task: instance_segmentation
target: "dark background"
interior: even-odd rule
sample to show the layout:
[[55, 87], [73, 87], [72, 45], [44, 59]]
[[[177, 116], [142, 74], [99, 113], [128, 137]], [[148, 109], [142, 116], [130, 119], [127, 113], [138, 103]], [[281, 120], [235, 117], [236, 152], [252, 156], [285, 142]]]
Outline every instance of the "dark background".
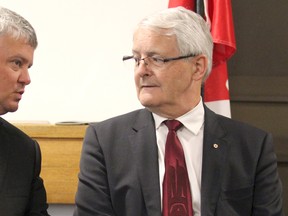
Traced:
[[236, 39], [237, 50], [233, 57], [228, 61], [228, 67], [232, 118], [246, 122], [272, 133], [274, 138], [275, 150], [277, 154], [279, 174], [282, 181], [284, 192], [283, 196], [285, 213], [288, 214], [288, 0], [232, 0], [232, 6]]

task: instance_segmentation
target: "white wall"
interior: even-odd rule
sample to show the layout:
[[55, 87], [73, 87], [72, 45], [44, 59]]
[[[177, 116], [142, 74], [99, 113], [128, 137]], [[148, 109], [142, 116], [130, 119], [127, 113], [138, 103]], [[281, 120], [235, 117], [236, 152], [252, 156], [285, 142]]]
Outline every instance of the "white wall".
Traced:
[[81, 0], [2, 0], [0, 4], [17, 12], [26, 18], [33, 26], [37, 32], [39, 44], [34, 57], [34, 64], [30, 71], [32, 82], [27, 88], [17, 112], [4, 115], [4, 119], [26, 121], [48, 121], [52, 123], [60, 121], [100, 121], [141, 107], [136, 96], [133, 77], [133, 71], [125, 71], [122, 60], [123, 55], [131, 54], [132, 36], [135, 25], [145, 16], [168, 7], [168, 0]]

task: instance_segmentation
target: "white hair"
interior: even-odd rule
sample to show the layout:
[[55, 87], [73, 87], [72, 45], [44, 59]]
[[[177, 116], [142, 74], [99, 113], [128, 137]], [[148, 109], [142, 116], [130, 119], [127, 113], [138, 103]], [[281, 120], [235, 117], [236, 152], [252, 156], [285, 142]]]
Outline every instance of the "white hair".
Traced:
[[206, 56], [208, 60], [208, 66], [203, 81], [209, 76], [212, 66], [213, 42], [209, 27], [205, 21], [201, 16], [194, 12], [183, 7], [177, 7], [175, 8], [169, 8], [159, 12], [151, 16], [145, 18], [138, 24], [138, 28], [143, 27], [148, 27], [160, 32], [162, 34], [164, 29], [166, 35], [175, 35], [177, 39], [178, 48], [181, 54], [182, 55], [186, 55], [193, 54], [197, 55], [202, 54]]
[[3, 35], [10, 35], [16, 39], [23, 38], [27, 41], [27, 43], [33, 47], [35, 50], [38, 44], [37, 37], [34, 29], [28, 21], [18, 14], [6, 8], [0, 6], [0, 36]]

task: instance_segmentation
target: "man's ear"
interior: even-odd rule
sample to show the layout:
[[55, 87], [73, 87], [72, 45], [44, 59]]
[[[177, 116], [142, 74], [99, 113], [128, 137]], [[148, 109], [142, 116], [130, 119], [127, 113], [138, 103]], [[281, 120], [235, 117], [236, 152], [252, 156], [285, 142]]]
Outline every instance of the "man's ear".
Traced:
[[206, 56], [204, 55], [197, 55], [199, 56], [195, 56], [193, 59], [195, 71], [194, 70], [193, 79], [196, 80], [202, 80], [205, 75], [205, 74], [207, 70], [208, 64], [208, 60]]

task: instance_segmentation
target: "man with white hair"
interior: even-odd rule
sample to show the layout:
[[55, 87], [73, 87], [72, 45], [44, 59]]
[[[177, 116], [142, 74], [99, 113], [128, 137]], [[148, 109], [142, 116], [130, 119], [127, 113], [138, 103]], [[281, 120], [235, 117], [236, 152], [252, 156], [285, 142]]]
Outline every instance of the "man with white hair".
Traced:
[[214, 113], [204, 105], [201, 96], [201, 86], [211, 71], [213, 43], [209, 29], [202, 17], [189, 10], [179, 7], [170, 8], [143, 19], [138, 25], [134, 33], [132, 55], [122, 57], [124, 61], [131, 61], [134, 68], [134, 77], [138, 99], [145, 108], [90, 125], [86, 133], [81, 157], [78, 190], [76, 196], [76, 205], [75, 216], [93, 216], [97, 215], [114, 216], [214, 216], [261, 216], [282, 215], [282, 190], [277, 171], [277, 162], [271, 135], [261, 130]]

